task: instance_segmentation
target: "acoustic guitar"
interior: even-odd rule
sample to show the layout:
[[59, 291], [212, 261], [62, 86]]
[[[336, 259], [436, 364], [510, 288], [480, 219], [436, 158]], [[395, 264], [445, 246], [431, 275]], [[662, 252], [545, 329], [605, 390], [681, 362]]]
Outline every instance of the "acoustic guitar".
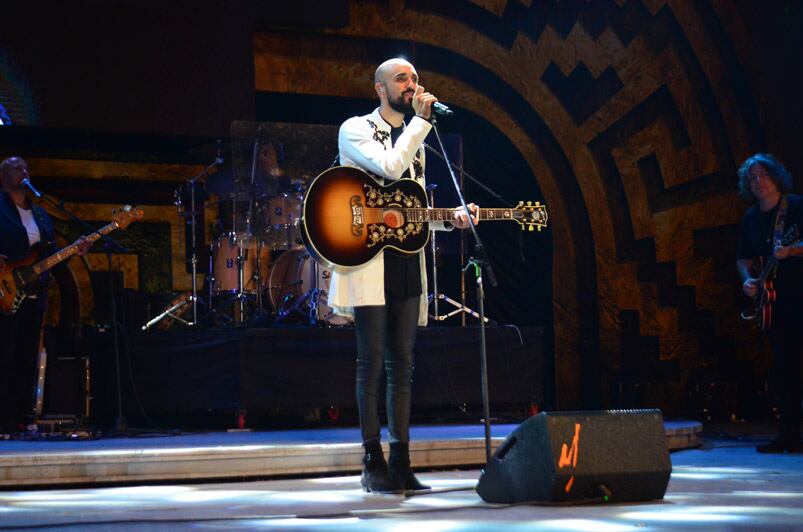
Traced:
[[[24, 257], [15, 261], [7, 262], [5, 268], [0, 273], [0, 314], [11, 315], [17, 311], [25, 298], [35, 293], [39, 283], [39, 277], [51, 268], [73, 256], [78, 250], [78, 245], [74, 243], [41, 260], [45, 245], [35, 245], [29, 253]], [[125, 206], [114, 214], [111, 223], [91, 234], [85, 237], [87, 241], [92, 242], [117, 229], [124, 229], [134, 221], [143, 218], [143, 211], [139, 209], [134, 209], [130, 206]]]
[[[304, 198], [301, 222], [303, 242], [311, 255], [320, 263], [335, 269], [346, 270], [364, 265], [387, 247], [406, 253], [417, 253], [429, 242], [429, 223], [435, 221], [453, 221], [454, 208], [428, 208], [425, 189], [414, 179], [400, 179], [383, 186], [367, 173], [357, 168], [338, 166], [326, 170], [313, 180]], [[481, 221], [507, 220], [517, 222], [523, 230], [540, 230], [546, 227], [548, 218], [546, 207], [539, 202], [521, 202], [514, 208], [480, 208], [478, 216]]]

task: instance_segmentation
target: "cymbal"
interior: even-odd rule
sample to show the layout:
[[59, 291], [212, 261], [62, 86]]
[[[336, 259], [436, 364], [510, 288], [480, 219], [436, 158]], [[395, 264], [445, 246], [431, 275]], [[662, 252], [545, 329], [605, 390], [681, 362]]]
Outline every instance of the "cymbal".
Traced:
[[223, 168], [218, 172], [208, 177], [206, 181], [206, 190], [211, 193], [216, 195], [221, 198], [229, 198], [250, 199], [271, 194], [276, 188], [276, 183], [259, 177], [255, 181], [253, 185], [250, 181], [250, 179], [239, 176], [235, 176], [230, 168]]

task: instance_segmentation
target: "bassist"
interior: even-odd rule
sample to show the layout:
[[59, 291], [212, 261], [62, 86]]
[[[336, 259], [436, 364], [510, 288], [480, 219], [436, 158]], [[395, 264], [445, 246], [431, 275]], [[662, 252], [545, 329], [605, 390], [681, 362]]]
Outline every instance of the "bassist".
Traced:
[[[743, 283], [742, 290], [748, 297], [761, 299], [763, 290], [774, 290], [776, 298], [771, 304], [769, 335], [772, 351], [780, 418], [778, 438], [767, 444], [758, 446], [757, 451], [768, 453], [803, 452], [800, 435], [801, 415], [801, 361], [803, 350], [800, 334], [803, 329], [803, 245], [797, 241], [790, 243], [785, 241], [784, 234], [799, 234], [803, 226], [803, 197], [789, 193], [792, 187], [792, 176], [772, 155], [759, 153], [748, 158], [738, 170], [740, 195], [756, 203], [746, 211], [742, 221], [737, 259], [737, 270]], [[762, 285], [753, 268], [752, 257], [775, 258], [777, 265], [767, 278], [771, 283]]]
[[[22, 431], [33, 421], [37, 358], [40, 344], [40, 337], [47, 296], [46, 273], [35, 293], [24, 300], [17, 312], [9, 316], [0, 314], [0, 394], [0, 420], [2, 424], [1, 434], [10, 434]], [[12, 156], [0, 162], [0, 271], [5, 269], [7, 261], [14, 261], [32, 253], [32, 246], [45, 247], [47, 253], [53, 251], [54, 231], [52, 221], [44, 209], [31, 203], [24, 180], [29, 178], [28, 164], [21, 158]], [[81, 238], [78, 254], [85, 255], [91, 244]]]

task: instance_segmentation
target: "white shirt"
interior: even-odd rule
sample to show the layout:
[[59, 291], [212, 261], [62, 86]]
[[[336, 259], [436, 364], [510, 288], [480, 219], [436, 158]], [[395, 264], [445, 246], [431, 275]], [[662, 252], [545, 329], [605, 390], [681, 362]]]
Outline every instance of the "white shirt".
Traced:
[[30, 209], [23, 209], [17, 205], [16, 207], [19, 213], [23, 225], [26, 229], [28, 237], [29, 246], [33, 246], [37, 242], [41, 241], [41, 233], [33, 215], [33, 211]]

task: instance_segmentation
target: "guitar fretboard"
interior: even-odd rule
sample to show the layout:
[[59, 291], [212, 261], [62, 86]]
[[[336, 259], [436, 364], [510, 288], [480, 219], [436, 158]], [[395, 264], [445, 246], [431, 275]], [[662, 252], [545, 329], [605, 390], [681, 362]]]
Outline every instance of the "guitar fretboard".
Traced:
[[[400, 212], [407, 221], [414, 222], [449, 221], [454, 220], [455, 208], [398, 208], [392, 207], [388, 209], [376, 208], [370, 208], [366, 209], [366, 214], [369, 221], [381, 219], [382, 213], [386, 210], [392, 210]], [[479, 208], [479, 220], [510, 220], [514, 219], [514, 213], [517, 209], [505, 208]]]
[[[46, 271], [75, 254], [78, 250], [78, 245], [73, 243], [37, 263], [32, 266], [33, 271], [38, 275]], [[103, 235], [110, 233], [117, 228], [117, 223], [113, 222], [84, 238], [88, 241], [93, 243]]]

